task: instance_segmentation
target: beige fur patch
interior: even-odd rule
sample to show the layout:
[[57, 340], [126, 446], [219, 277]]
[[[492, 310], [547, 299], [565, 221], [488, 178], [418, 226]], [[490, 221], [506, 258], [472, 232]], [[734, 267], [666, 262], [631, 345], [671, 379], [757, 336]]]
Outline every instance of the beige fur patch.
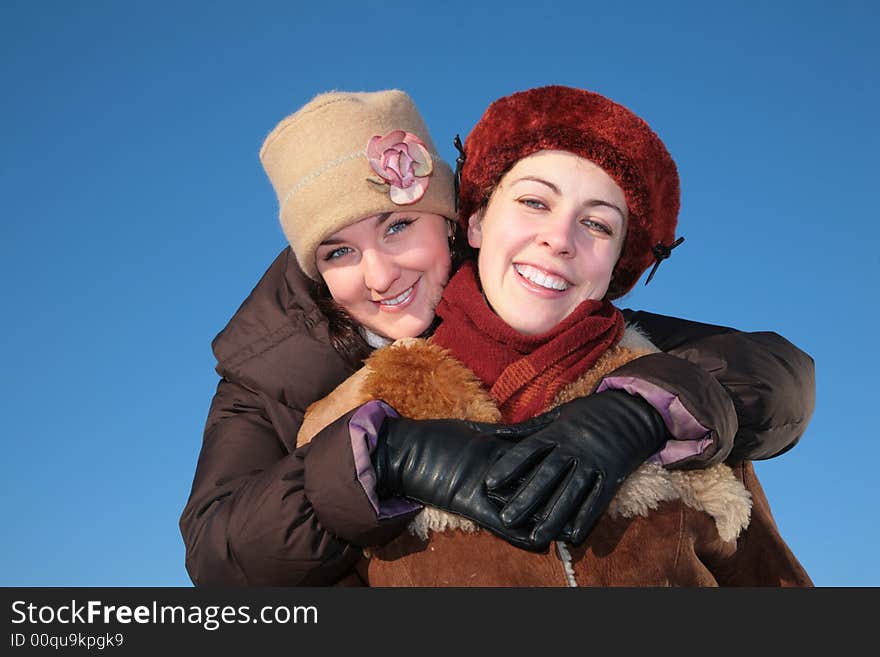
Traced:
[[721, 463], [701, 470], [685, 471], [667, 469], [658, 464], [647, 463], [631, 474], [623, 483], [609, 506], [608, 512], [613, 517], [624, 517], [647, 516], [649, 511], [657, 509], [661, 502], [681, 499], [683, 503], [697, 510], [708, 513], [714, 520], [720, 536], [725, 541], [734, 541], [749, 524], [751, 509], [751, 496], [729, 467]]

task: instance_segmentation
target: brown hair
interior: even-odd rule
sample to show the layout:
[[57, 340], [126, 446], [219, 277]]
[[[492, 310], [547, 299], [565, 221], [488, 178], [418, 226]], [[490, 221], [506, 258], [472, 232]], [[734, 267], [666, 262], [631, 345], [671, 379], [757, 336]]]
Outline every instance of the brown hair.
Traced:
[[335, 351], [339, 354], [348, 365], [356, 368], [360, 366], [362, 360], [370, 354], [370, 348], [360, 333], [358, 323], [350, 317], [346, 311], [336, 303], [323, 279], [311, 280], [310, 293], [318, 308], [327, 319], [330, 342]]

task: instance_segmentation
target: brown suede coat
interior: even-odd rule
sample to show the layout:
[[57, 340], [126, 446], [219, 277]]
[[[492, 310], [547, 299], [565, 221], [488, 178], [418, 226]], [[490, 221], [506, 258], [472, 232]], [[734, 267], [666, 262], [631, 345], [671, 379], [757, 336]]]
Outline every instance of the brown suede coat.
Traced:
[[[424, 509], [404, 534], [383, 547], [365, 550], [368, 562], [359, 567], [366, 582], [372, 586], [683, 586], [812, 586], [810, 579], [779, 534], [765, 496], [749, 461], [732, 469], [722, 464], [688, 472], [674, 472], [648, 463], [631, 475], [587, 541], [577, 548], [558, 543], [543, 553], [531, 553], [514, 547], [467, 520], [436, 509]], [[501, 417], [492, 399], [472, 373], [442, 349], [425, 340], [402, 340], [371, 355], [364, 369], [336, 389], [328, 398], [309, 407], [297, 443], [306, 444], [314, 434], [341, 414], [370, 399], [383, 399], [404, 416], [415, 418], [451, 417], [497, 423]], [[608, 351], [588, 373], [559, 393], [554, 406], [593, 391], [601, 378], [630, 360], [656, 350], [631, 328], [620, 345]]]

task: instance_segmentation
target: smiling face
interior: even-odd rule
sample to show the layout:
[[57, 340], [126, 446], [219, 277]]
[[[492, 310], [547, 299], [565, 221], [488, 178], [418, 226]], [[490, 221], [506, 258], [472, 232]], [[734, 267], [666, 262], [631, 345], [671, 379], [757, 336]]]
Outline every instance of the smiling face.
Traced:
[[492, 310], [515, 330], [528, 336], [550, 331], [587, 299], [604, 298], [625, 238], [627, 208], [623, 191], [601, 168], [586, 159], [564, 151], [541, 151], [518, 161], [501, 180], [484, 209], [469, 218], [468, 243], [479, 249], [478, 268], [483, 291]]
[[317, 268], [335, 301], [356, 321], [379, 335], [392, 339], [418, 336], [429, 328], [434, 318], [435, 309], [449, 276], [451, 262], [448, 242], [449, 224], [444, 217], [434, 214], [414, 212], [397, 212], [368, 217], [337, 232], [320, 244], [316, 252]]

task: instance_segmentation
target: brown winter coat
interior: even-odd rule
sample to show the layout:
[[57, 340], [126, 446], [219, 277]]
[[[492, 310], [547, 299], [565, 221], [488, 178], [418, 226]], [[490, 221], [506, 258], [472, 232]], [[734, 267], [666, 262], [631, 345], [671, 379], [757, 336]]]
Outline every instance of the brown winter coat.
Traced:
[[[658, 465], [645, 464], [628, 478], [586, 543], [576, 548], [557, 543], [553, 549], [537, 554], [518, 549], [460, 517], [429, 507], [416, 517], [405, 534], [386, 545], [364, 551], [371, 561], [362, 569], [370, 586], [769, 586], [811, 586], [810, 579], [779, 534], [764, 495], [750, 464], [740, 464], [735, 473], [724, 463], [688, 472], [666, 470]], [[373, 353], [362, 370], [308, 410], [297, 443], [306, 444], [316, 432], [335, 418], [369, 400], [382, 398], [404, 416], [418, 419], [448, 417], [488, 422], [500, 421], [500, 414], [492, 398], [469, 369], [430, 341], [408, 339]], [[604, 376], [637, 357], [657, 350], [630, 327], [619, 345], [606, 352], [590, 371], [559, 393], [553, 406], [592, 392]], [[753, 498], [755, 502], [754, 532], [748, 522]]]
[[[213, 343], [220, 380], [208, 414], [191, 493], [180, 519], [188, 572], [196, 585], [318, 585], [356, 581], [352, 574], [365, 546], [380, 544], [400, 535], [412, 517], [408, 516], [379, 521], [355, 476], [346, 418], [334, 423], [309, 445], [298, 449], [294, 446], [306, 407], [329, 393], [353, 371], [329, 345], [326, 321], [308, 294], [308, 279], [301, 273], [289, 248], [284, 249]], [[815, 384], [812, 359], [787, 341], [774, 333], [738, 333], [729, 329], [646, 313], [624, 311], [627, 320], [638, 322], [664, 354], [641, 358], [619, 370], [674, 391], [704, 426], [715, 428], [714, 446], [687, 466], [700, 466], [725, 459], [770, 458], [791, 448], [801, 436], [813, 412]], [[719, 406], [708, 400], [706, 390], [714, 386], [729, 394], [728, 405]], [[737, 410], [733, 422], [728, 418], [732, 406]]]

